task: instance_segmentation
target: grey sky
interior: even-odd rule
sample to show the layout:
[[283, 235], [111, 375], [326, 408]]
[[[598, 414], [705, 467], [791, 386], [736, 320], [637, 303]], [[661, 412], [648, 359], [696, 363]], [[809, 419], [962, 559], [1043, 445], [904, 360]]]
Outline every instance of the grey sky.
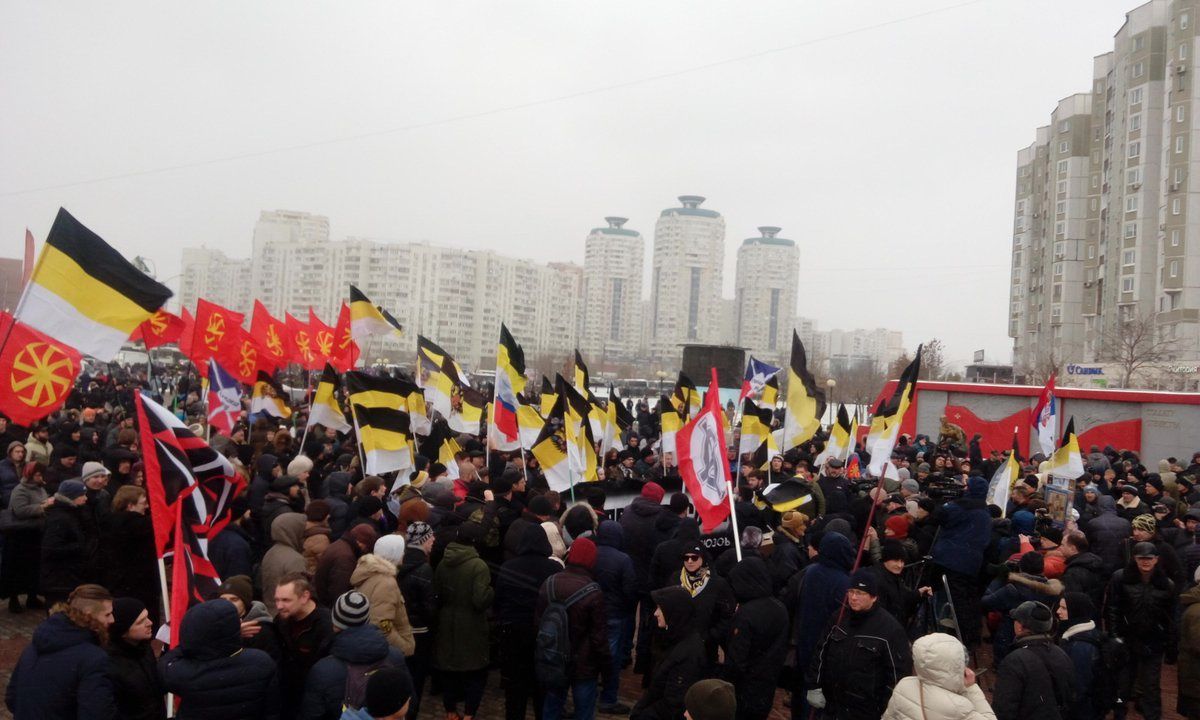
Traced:
[[[179, 248], [203, 243], [245, 257], [259, 210], [283, 208], [328, 214], [334, 239], [349, 235], [440, 243], [552, 260], [582, 261], [584, 237], [606, 215], [624, 215], [646, 237], [648, 262], [656, 215], [680, 194], [702, 194], [727, 219], [726, 294], [731, 294], [735, 247], [759, 225], [778, 225], [801, 246], [800, 314], [817, 318], [822, 329], [884, 326], [903, 330], [909, 348], [935, 334], [947, 342], [953, 363], [967, 362], [974, 348], [1008, 361], [1011, 347], [1005, 333], [1015, 157], [1062, 97], [1091, 88], [1091, 57], [1106, 51], [1134, 0], [915, 0], [724, 2], [301, 2], [283, 0], [246, 3], [5, 3], [0, 6], [0, 199], [0, 255], [17, 256], [26, 225], [40, 241], [61, 204], [127, 255], [149, 255], [164, 277], [178, 272]], [[829, 39], [736, 62], [702, 66], [821, 38]], [[179, 166], [162, 172], [94, 182], [82, 181]], [[859, 31], [941, 8], [954, 9]], [[259, 155], [263, 150], [312, 144], [306, 148]], [[700, 67], [672, 78], [626, 83]], [[534, 103], [469, 119], [443, 120]]]

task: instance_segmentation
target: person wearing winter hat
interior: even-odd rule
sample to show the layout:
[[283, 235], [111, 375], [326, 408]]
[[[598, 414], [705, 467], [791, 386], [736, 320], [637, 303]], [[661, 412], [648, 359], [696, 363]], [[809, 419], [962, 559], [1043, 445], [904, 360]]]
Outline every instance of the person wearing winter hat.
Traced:
[[458, 530], [446, 547], [444, 553], [433, 574], [433, 591], [438, 603], [433, 642], [433, 665], [442, 676], [443, 708], [447, 715], [458, 715], [460, 701], [463, 705], [463, 718], [473, 718], [480, 707], [491, 660], [489, 637], [490, 629], [488, 614], [494, 600], [490, 570], [475, 546], [485, 536], [479, 523], [468, 521], [458, 526]]
[[1027, 601], [1037, 601], [1048, 607], [1055, 606], [1064, 589], [1060, 580], [1046, 578], [1044, 574], [1045, 560], [1039, 552], [1031, 550], [1021, 555], [1017, 563], [1017, 571], [1008, 573], [1006, 583], [985, 594], [981, 602], [983, 609], [987, 611], [997, 611], [1004, 614], [993, 636], [994, 657], [1001, 661], [1009, 651], [1015, 636], [1013, 622], [1008, 613]]
[[1155, 516], [1148, 514], [1138, 516], [1133, 519], [1131, 537], [1125, 541], [1125, 557], [1127, 562], [1136, 556], [1132, 550], [1135, 545], [1141, 543], [1149, 543], [1155, 546], [1159, 559], [1159, 566], [1175, 584], [1177, 590], [1188, 585], [1186, 572], [1174, 546], [1162, 537], [1158, 530], [1158, 523]]
[[370, 620], [384, 635], [390, 644], [403, 652], [406, 657], [415, 651], [415, 642], [404, 598], [397, 581], [397, 571], [403, 561], [405, 550], [405, 539], [397, 534], [384, 535], [375, 541], [373, 551], [360, 556], [351, 578], [351, 584], [370, 600]]
[[846, 596], [846, 608], [819, 648], [816, 660], [810, 664], [807, 679], [810, 690], [806, 698], [810, 706], [824, 709], [826, 717], [835, 718], [881, 717], [897, 683], [912, 670], [912, 658], [906, 633], [897, 621], [878, 604], [879, 586], [877, 576], [867, 568], [860, 568], [851, 575]]
[[1102, 669], [1100, 650], [1105, 638], [1104, 633], [1097, 628], [1097, 607], [1088, 595], [1078, 592], [1066, 592], [1056, 605], [1055, 614], [1059, 622], [1060, 639], [1059, 644], [1071, 659], [1074, 667], [1076, 693], [1072, 705], [1074, 718], [1088, 718], [1096, 716], [1095, 709], [1099, 707], [1109, 707], [1110, 703], [1103, 701], [1099, 693], [1103, 692], [1115, 699], [1115, 685], [1109, 677], [1097, 676], [1096, 669]]
[[897, 685], [883, 715], [883, 720], [994, 720], [994, 715], [982, 690], [976, 682], [975, 673], [967, 665], [968, 654], [962, 644], [954, 636], [943, 633], [933, 633], [916, 639], [912, 649], [914, 674], [901, 680]]
[[145, 604], [136, 598], [121, 597], [113, 600], [113, 623], [109, 627], [109, 670], [119, 717], [135, 720], [154, 720], [165, 717], [164, 691], [156, 665], [156, 660], [150, 645], [154, 628]]
[[705, 679], [697, 682], [690, 686], [685, 695], [685, 718], [692, 720], [734, 720], [737, 715], [736, 694], [733, 685], [728, 682], [717, 679]]
[[303, 553], [306, 563], [307, 573], [315, 573], [318, 562], [321, 556], [331, 543], [332, 539], [332, 532], [329, 522], [331, 514], [331, 504], [326, 500], [312, 500], [305, 506], [304, 513], [306, 517], [306, 523], [304, 532]]
[[568, 689], [574, 698], [574, 720], [591, 720], [595, 716], [599, 676], [608, 684], [613, 670], [606, 626], [603, 594], [592, 576], [598, 550], [590, 537], [576, 539], [568, 551], [565, 569], [547, 579], [540, 588], [533, 626], [539, 628], [543, 614], [551, 602], [563, 603], [578, 592], [589, 589], [567, 609], [570, 652], [567, 670], [568, 682], [566, 686], [547, 688], [543, 708], [543, 720], [562, 720]]
[[665, 491], [663, 487], [656, 482], [652, 481], [647, 483], [641, 487], [640, 496], [656, 504], [660, 504], [665, 496]]
[[[1053, 616], [1049, 607], [1037, 601], [1025, 601], [1010, 612], [1016, 638], [1011, 651], [1000, 663], [992, 704], [997, 720], [1027, 720], [1031, 718], [1070, 717], [1070, 701], [1076, 692], [1074, 669], [1071, 659], [1054, 641], [1050, 633], [1053, 626]], [[1055, 708], [1045, 707], [1052, 702]]]
[[402, 652], [389, 645], [368, 620], [372, 606], [364, 595], [356, 591], [350, 591], [338, 597], [332, 611], [333, 636], [328, 655], [317, 661], [308, 674], [300, 707], [299, 720], [324, 720], [345, 717], [343, 707], [351, 718], [361, 716], [348, 713], [358, 712], [369, 705], [367, 686], [373, 676], [398, 670], [403, 676], [394, 680], [400, 687], [410, 686]]
[[65, 600], [76, 587], [83, 584], [88, 575], [87, 564], [89, 559], [83, 549], [93, 545], [96, 541], [94, 526], [84, 521], [82, 508], [87, 502], [87, 489], [83, 483], [77, 480], [67, 480], [60, 483], [52, 504], [47, 507], [44, 514], [45, 522], [41, 545], [39, 590], [46, 600], [48, 607]]
[[313, 461], [305, 455], [298, 455], [288, 463], [285, 474], [295, 478], [302, 485], [306, 486], [308, 480], [314, 466]]
[[384, 668], [370, 674], [367, 680], [365, 690], [365, 702], [361, 708], [349, 709], [341, 716], [341, 720], [402, 720], [407, 716], [412, 715], [410, 706], [413, 695], [413, 686], [408, 674], [397, 668]]
[[415, 718], [419, 714], [424, 682], [429, 673], [432, 651], [431, 627], [435, 619], [436, 603], [432, 588], [433, 572], [429, 559], [435, 539], [434, 531], [427, 522], [415, 521], [408, 524], [403, 558], [397, 573], [397, 578], [404, 602], [414, 641], [414, 652], [406, 655], [406, 662], [413, 684], [413, 695], [409, 713]]
[[910, 557], [908, 549], [899, 541], [892, 539], [885, 539], [881, 545], [880, 561], [869, 568], [876, 578], [878, 585], [878, 598], [880, 606], [891, 614], [903, 627], [907, 627], [915, 615], [922, 597], [932, 595], [932, 588], [926, 585], [913, 590], [901, 580]]

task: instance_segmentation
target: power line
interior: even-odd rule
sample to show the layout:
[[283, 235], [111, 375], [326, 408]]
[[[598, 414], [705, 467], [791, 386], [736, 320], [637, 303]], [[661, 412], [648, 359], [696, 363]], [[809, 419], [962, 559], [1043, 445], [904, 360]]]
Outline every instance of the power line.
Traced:
[[982, 3], [987, 0], [969, 0], [960, 3], [790, 44], [677, 70], [546, 98], [385, 129], [297, 144], [281, 146], [168, 166], [133, 171], [31, 188], [0, 192], [0, 197], [8, 197], [183, 170], [369, 139], [461, 122], [562, 102], [673, 78], [782, 53], [891, 26], [904, 23]]

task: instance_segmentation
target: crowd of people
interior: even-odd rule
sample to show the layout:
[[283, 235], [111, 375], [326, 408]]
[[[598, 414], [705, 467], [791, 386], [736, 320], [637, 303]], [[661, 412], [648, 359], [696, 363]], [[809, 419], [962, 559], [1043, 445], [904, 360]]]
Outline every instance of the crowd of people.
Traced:
[[[896, 478], [849, 477], [869, 460], [860, 446], [850, 458], [818, 462], [823, 435], [760, 466], [730, 449], [736, 523], [703, 534], [669, 454], [660, 453], [658, 415], [638, 401], [620, 450], [603, 457], [603, 481], [553, 492], [529, 453], [490, 451], [485, 438], [465, 434], [451, 464], [418, 456], [405, 478], [363, 476], [353, 436], [306, 425], [302, 409], [287, 422], [256, 416], [210, 441], [247, 480], [229, 525], [208, 542], [207, 555], [223, 583], [214, 597], [199, 598], [181, 618], [166, 618], [133, 400], [145, 379], [116, 368], [82, 377], [65, 409], [30, 429], [0, 420], [0, 537], [0, 593], [10, 612], [47, 611], [11, 675], [5, 702], [15, 718], [165, 718], [169, 701], [179, 718], [418, 718], [474, 719], [490, 683], [502, 686], [505, 718], [589, 720], [598, 714], [646, 720], [762, 720], [780, 706], [798, 720], [957, 720], [1096, 720], [1135, 711], [1147, 720], [1161, 718], [1163, 665], [1177, 666], [1179, 714], [1200, 719], [1200, 456], [1156, 460], [1152, 472], [1134, 452], [1090, 447], [1065, 523], [1047, 512], [1047, 478], [1036, 455], [1027, 461], [1004, 509], [987, 503], [989, 481], [1005, 457], [950, 438], [903, 437], [892, 455]], [[176, 371], [152, 386], [188, 422], [204, 422], [196, 376]]]

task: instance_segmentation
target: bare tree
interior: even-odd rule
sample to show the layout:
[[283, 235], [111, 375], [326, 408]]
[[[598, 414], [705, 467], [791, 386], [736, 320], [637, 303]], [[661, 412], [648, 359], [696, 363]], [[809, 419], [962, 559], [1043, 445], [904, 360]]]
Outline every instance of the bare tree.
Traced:
[[887, 379], [895, 379], [899, 378], [910, 363], [912, 359], [907, 350], [903, 350], [900, 355], [890, 364], [887, 374]]
[[946, 368], [944, 343], [938, 338], [933, 338], [922, 345], [921, 358], [921, 365], [919, 372], [918, 379], [935, 381], [943, 378]]
[[832, 401], [834, 399], [841, 403], [865, 406], [871, 404], [883, 387], [886, 380], [885, 376], [872, 362], [855, 363], [844, 371], [833, 375], [837, 383], [835, 387], [836, 398], [828, 398]]
[[1063, 359], [1057, 350], [1053, 347], [1049, 347], [1038, 353], [1031, 362], [1022, 367], [1020, 373], [1025, 383], [1033, 385], [1043, 385], [1049, 380], [1050, 376], [1058, 373], [1063, 368]]
[[1163, 338], [1157, 326], [1155, 314], [1133, 316], [1127, 319], [1119, 319], [1114, 327], [1101, 333], [1101, 359], [1119, 365], [1121, 376], [1120, 387], [1128, 388], [1135, 375], [1144, 368], [1152, 367], [1173, 358], [1177, 345], [1174, 339]]

